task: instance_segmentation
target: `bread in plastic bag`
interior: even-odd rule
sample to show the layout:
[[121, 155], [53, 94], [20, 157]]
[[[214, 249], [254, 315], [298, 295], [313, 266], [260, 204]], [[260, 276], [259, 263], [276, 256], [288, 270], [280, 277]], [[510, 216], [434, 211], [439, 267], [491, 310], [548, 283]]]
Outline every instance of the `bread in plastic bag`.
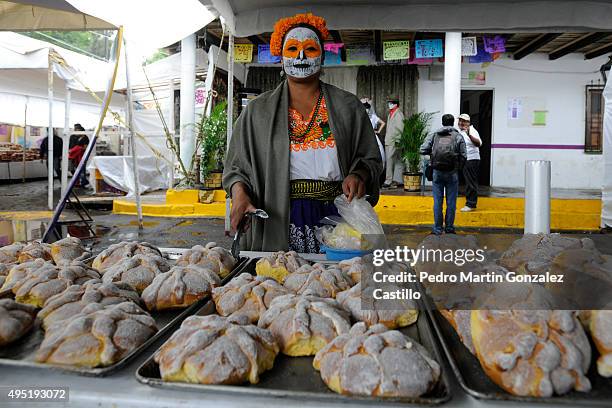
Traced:
[[384, 232], [377, 215], [371, 205], [367, 202], [365, 198], [355, 198], [349, 203], [345, 195], [342, 194], [335, 198], [334, 202], [341, 217], [327, 217], [321, 222], [328, 224], [315, 230], [315, 235], [320, 243], [329, 247], [340, 249], [352, 249], [369, 250], [373, 248], [372, 243], [363, 239], [362, 234], [384, 236]]

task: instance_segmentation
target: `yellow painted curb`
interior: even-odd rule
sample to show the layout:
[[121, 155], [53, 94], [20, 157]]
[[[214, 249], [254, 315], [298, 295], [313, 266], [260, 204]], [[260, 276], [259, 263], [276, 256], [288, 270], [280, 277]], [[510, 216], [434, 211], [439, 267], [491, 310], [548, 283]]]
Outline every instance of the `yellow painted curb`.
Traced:
[[32, 220], [52, 218], [53, 212], [51, 211], [7, 211], [5, 212], [0, 212], [0, 219], [21, 220]]
[[[478, 210], [467, 213], [457, 211], [455, 225], [459, 227], [498, 228], [522, 229], [524, 225], [524, 200], [520, 198], [507, 198], [483, 197], [479, 199]], [[407, 225], [433, 225], [433, 198], [429, 196], [397, 196], [383, 195], [375, 209], [382, 224]], [[167, 196], [167, 204], [143, 204], [143, 214], [147, 216], [176, 217], [225, 217], [225, 192], [221, 190], [215, 191], [214, 202], [209, 204], [200, 203], [196, 200], [186, 203], [188, 197], [193, 199], [195, 190], [186, 190], [178, 193], [174, 191]], [[551, 201], [551, 229], [556, 230], [574, 230], [589, 231], [598, 230], [600, 225], [601, 200], [557, 199]], [[122, 200], [114, 200], [113, 212], [119, 214], [136, 214], [135, 203]], [[457, 209], [464, 205], [464, 198], [458, 198]]]

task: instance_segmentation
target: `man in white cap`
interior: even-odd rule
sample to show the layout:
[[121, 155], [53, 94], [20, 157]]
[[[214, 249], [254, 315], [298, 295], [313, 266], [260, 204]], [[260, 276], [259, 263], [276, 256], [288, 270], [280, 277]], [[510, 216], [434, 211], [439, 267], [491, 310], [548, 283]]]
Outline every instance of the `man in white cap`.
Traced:
[[466, 205], [459, 211], [468, 212], [475, 210], [477, 206], [479, 178], [479, 172], [480, 160], [479, 147], [482, 145], [482, 141], [477, 130], [471, 124], [471, 117], [464, 113], [458, 116], [458, 125], [460, 134], [463, 136], [466, 146], [467, 154], [467, 160], [463, 169], [463, 173], [466, 186]]

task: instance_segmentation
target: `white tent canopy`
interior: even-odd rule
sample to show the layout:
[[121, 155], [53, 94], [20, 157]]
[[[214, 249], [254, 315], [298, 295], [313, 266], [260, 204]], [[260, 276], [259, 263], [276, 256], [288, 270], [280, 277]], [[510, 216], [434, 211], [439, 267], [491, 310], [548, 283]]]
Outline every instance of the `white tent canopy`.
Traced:
[[76, 9], [65, 1], [26, 0], [28, 1], [15, 0], [11, 1], [0, 1], [0, 26], [2, 30], [13, 31], [35, 31], [70, 30], [93, 30], [116, 29], [115, 26], [103, 20], [83, 13]]
[[472, 31], [485, 32], [490, 31], [501, 32], [508, 31], [551, 32], [571, 29], [577, 31], [612, 30], [612, 3], [604, 0], [586, 2], [571, 0], [560, 1], [508, 0], [465, 0], [454, 2], [446, 0], [387, 0], [383, 1], [351, 0], [295, 0], [291, 1], [273, 0], [205, 0], [211, 2], [216, 9], [225, 19], [235, 35], [241, 37], [272, 31], [273, 25], [279, 18], [305, 12], [311, 12], [326, 18], [329, 29], [341, 29], [396, 30], [409, 29], [415, 31]]
[[[51, 48], [67, 62], [72, 69], [66, 69], [57, 65], [54, 66], [55, 79], [54, 86], [53, 127], [64, 127], [64, 101], [67, 87], [75, 90], [72, 94], [71, 116], [75, 122], [79, 122], [87, 128], [96, 126], [99, 115], [99, 104], [74, 77], [74, 73], [88, 86], [99, 92], [104, 86], [99, 79], [104, 77], [108, 70], [107, 63], [44, 42], [11, 32], [0, 32], [0, 104], [3, 108], [0, 112], [0, 122], [18, 125], [44, 126], [48, 126], [49, 122], [47, 101], [48, 85], [47, 79], [48, 57]], [[115, 93], [110, 108], [114, 110], [123, 110], [125, 105], [123, 96]], [[105, 122], [106, 126], [115, 124], [110, 115]], [[27, 118], [25, 118], [25, 106], [28, 106]]]

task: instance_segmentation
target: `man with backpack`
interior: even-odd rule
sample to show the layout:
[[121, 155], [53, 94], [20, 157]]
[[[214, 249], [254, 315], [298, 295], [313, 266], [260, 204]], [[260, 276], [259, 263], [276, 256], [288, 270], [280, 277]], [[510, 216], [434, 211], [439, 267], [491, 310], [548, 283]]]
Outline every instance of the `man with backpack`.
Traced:
[[[440, 235], [444, 232], [454, 234], [455, 232], [454, 223], [458, 190], [458, 170], [462, 168], [467, 158], [465, 141], [461, 135], [454, 127], [454, 116], [446, 113], [442, 118], [442, 127], [426, 138], [420, 149], [421, 155], [430, 155], [433, 173], [434, 221], [433, 234]], [[445, 194], [447, 207], [444, 219], [442, 211]]]

